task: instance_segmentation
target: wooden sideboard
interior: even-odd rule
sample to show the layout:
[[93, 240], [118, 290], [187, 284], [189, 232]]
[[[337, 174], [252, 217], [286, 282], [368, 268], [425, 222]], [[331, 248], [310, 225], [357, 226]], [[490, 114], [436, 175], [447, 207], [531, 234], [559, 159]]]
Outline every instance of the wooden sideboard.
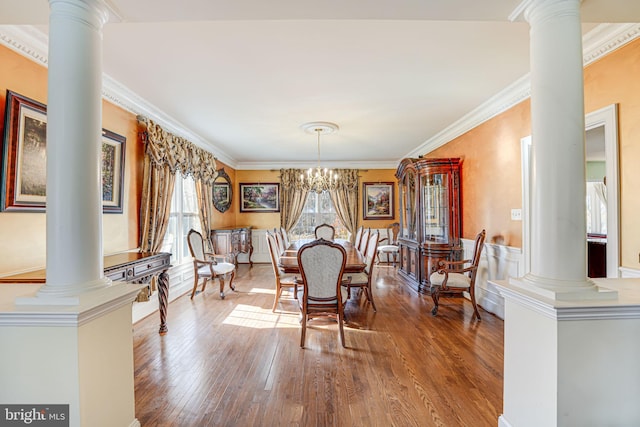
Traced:
[[231, 254], [234, 258], [234, 262], [237, 266], [237, 254], [244, 253], [248, 254], [248, 258], [251, 268], [253, 263], [251, 259], [253, 252], [251, 226], [240, 226], [238, 227], [227, 227], [215, 229], [212, 229], [210, 234], [215, 253], [223, 255]]
[[[168, 331], [166, 320], [168, 301], [168, 293], [169, 283], [167, 271], [170, 266], [170, 253], [153, 253], [127, 252], [104, 257], [104, 276], [114, 281], [122, 281], [132, 283], [149, 283], [153, 277], [157, 275], [158, 294], [160, 317], [160, 325], [159, 332], [162, 336]], [[46, 269], [34, 271], [0, 278], [0, 283], [37, 283], [44, 284], [46, 280]]]

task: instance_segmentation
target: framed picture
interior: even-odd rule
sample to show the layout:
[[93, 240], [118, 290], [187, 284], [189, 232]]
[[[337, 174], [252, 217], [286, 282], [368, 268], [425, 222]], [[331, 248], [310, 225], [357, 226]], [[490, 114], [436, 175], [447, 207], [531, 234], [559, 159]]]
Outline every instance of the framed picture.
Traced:
[[363, 185], [363, 219], [367, 220], [382, 219], [394, 219], [394, 182], [380, 182], [376, 183], [366, 182]]
[[[5, 117], [5, 127], [1, 158], [2, 166], [0, 178], [0, 211], [44, 212], [46, 205], [46, 132], [47, 118], [45, 105], [11, 91], [7, 91]], [[122, 213], [124, 170], [124, 158], [126, 138], [104, 129], [102, 135], [102, 183], [103, 213]]]
[[279, 212], [280, 210], [279, 191], [280, 183], [240, 183], [240, 212]]

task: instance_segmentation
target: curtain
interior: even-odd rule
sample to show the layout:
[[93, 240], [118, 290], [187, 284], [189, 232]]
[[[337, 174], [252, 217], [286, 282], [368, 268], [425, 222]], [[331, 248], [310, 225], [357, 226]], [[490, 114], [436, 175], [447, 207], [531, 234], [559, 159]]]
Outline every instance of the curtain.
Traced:
[[206, 250], [212, 253], [214, 252], [210, 235], [211, 227], [210, 227], [213, 211], [212, 207], [213, 205], [213, 185], [202, 180], [196, 180], [195, 185], [197, 196], [200, 220], [203, 237], [205, 238], [205, 245], [209, 247]]
[[145, 145], [145, 152], [142, 201], [140, 216], [141, 231], [140, 244], [140, 252], [156, 252], [160, 250], [168, 225], [175, 178], [175, 174], [192, 175], [197, 184], [200, 183], [203, 195], [202, 202], [199, 198], [199, 210], [205, 214], [201, 216], [201, 221], [206, 221], [206, 227], [210, 223], [211, 209], [207, 205], [211, 197], [211, 186], [217, 174], [215, 157], [210, 153], [200, 148], [183, 138], [169, 133], [151, 120], [138, 115], [138, 121], [143, 130], [142, 134]]
[[358, 211], [358, 194], [359, 184], [358, 169], [341, 169], [335, 171], [340, 175], [335, 189], [329, 191], [331, 199], [338, 217], [350, 234], [350, 239], [353, 244], [357, 227]]
[[305, 172], [300, 169], [280, 169], [281, 197], [281, 225], [287, 233], [295, 226], [302, 213], [307, 197], [309, 190], [304, 187], [300, 180], [300, 175]]

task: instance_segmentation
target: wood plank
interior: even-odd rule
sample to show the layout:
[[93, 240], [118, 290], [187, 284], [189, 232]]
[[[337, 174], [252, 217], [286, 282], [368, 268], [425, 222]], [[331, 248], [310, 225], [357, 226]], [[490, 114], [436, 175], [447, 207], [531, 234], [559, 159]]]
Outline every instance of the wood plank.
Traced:
[[276, 313], [271, 312], [274, 293], [274, 280], [271, 265], [257, 264], [252, 269], [241, 264], [235, 281], [237, 292], [228, 292], [222, 301], [214, 285], [191, 300], [185, 295], [171, 303], [168, 313], [171, 329], [166, 336], [157, 336], [155, 316], [147, 317], [134, 325], [136, 416], [143, 426], [265, 425], [408, 426], [495, 426], [502, 409], [503, 343], [503, 322], [485, 311], [481, 322], [472, 321], [473, 310], [470, 302], [462, 298], [442, 298], [438, 317], [431, 316], [431, 298], [417, 293], [397, 275], [397, 269], [383, 264], [375, 267], [373, 290], [379, 312], [375, 314], [364, 296], [356, 299], [356, 290], [346, 306], [345, 334], [347, 349], [340, 346], [336, 322], [318, 319], [309, 322], [306, 349], [299, 348], [300, 330], [296, 301], [285, 291]]

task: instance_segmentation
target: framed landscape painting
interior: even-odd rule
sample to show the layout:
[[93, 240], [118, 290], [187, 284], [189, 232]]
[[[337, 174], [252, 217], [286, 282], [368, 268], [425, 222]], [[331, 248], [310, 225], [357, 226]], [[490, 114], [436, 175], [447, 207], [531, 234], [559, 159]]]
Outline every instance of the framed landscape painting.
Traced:
[[382, 219], [394, 219], [394, 182], [380, 182], [376, 183], [366, 182], [363, 185], [363, 219], [367, 220]]
[[[11, 91], [7, 91], [5, 117], [5, 129], [1, 156], [2, 168], [0, 179], [0, 211], [45, 212], [46, 202], [46, 132], [47, 118], [45, 105]], [[125, 137], [103, 129], [102, 134], [102, 187], [103, 213], [122, 213], [124, 170]]]
[[240, 212], [280, 212], [279, 193], [279, 183], [240, 183]]

